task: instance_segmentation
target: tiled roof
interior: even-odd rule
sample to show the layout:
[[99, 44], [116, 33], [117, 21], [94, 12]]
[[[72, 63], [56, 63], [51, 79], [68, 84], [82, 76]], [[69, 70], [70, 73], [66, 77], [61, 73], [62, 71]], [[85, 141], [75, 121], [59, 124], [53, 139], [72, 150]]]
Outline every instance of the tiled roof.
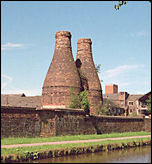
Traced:
[[135, 95], [129, 95], [127, 100], [130, 101], [135, 101], [144, 95], [142, 94], [137, 95], [139, 94]]
[[105, 98], [113, 100], [119, 100], [119, 94], [103, 94], [103, 98], [105, 99]]
[[[114, 101], [115, 99], [115, 101], [118, 100], [119, 100], [119, 94], [103, 94], [103, 98], [105, 99], [106, 98]], [[142, 94], [136, 94], [132, 95], [129, 95], [127, 99], [127, 101], [135, 101], [144, 95]]]
[[7, 94], [3, 95], [2, 93], [1, 98], [1, 106], [4, 106], [2, 105], [7, 106], [5, 105], [20, 107], [40, 107], [41, 105], [41, 96], [32, 96], [22, 97], [21, 94], [11, 94], [5, 95]]
[[[7, 106], [5, 105], [20, 107], [39, 107], [37, 108], [41, 107], [41, 96], [28, 96], [22, 97], [22, 95], [20, 94], [2, 94], [1, 97], [1, 106]], [[119, 98], [118, 94], [103, 94], [103, 99], [109, 99], [114, 101], [119, 100]], [[129, 95], [127, 99], [127, 101], [135, 101], [143, 96], [143, 94], [139, 94], [141, 95]]]
[[149, 92], [141, 97], [140, 97], [139, 101], [143, 101], [143, 102], [147, 100], [147, 98], [148, 100], [151, 95], [151, 91]]

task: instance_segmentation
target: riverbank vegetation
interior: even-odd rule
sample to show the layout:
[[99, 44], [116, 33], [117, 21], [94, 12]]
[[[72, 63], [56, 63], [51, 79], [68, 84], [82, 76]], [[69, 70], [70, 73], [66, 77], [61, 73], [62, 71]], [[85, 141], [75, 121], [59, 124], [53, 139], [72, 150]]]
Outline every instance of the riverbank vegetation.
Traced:
[[109, 140], [97, 142], [85, 143], [78, 143], [54, 145], [35, 146], [29, 147], [8, 148], [2, 148], [1, 151], [1, 162], [14, 162], [12, 161], [18, 162], [30, 160], [43, 159], [62, 156], [69, 155], [71, 155], [87, 153], [92, 153], [102, 151], [108, 151], [112, 150], [123, 149], [133, 147], [142, 146], [151, 145], [151, 138], [149, 137], [145, 138], [128, 139], [120, 140]]
[[22, 144], [39, 143], [49, 142], [66, 141], [81, 140], [98, 139], [111, 138], [122, 137], [139, 136], [149, 135], [152, 133], [148, 132], [142, 131], [140, 132], [132, 132], [116, 133], [104, 134], [96, 135], [98, 134], [88, 135], [81, 135], [61, 136], [57, 136], [45, 138], [40, 137], [30, 138], [29, 137], [27, 138], [17, 137], [19, 138], [2, 138], [1, 141], [1, 145], [5, 145]]

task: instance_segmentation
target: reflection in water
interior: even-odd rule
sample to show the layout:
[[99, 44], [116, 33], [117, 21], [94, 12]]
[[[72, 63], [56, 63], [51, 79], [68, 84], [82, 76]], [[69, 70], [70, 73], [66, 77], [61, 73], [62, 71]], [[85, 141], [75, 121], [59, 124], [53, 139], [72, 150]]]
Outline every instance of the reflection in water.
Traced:
[[141, 147], [126, 149], [122, 150], [118, 150], [106, 152], [102, 152], [86, 154], [76, 155], [67, 156], [61, 157], [53, 158], [42, 160], [35, 161], [32, 163], [151, 163], [151, 146], [146, 146], [148, 147]]

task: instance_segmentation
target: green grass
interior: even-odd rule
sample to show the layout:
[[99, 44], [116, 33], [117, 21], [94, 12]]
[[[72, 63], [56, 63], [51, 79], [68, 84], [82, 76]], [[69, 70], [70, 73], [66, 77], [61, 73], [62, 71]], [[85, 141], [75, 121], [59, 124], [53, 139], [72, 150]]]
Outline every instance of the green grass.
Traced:
[[149, 135], [152, 133], [148, 132], [140, 131], [142, 132], [133, 132], [117, 133], [104, 134], [98, 135], [97, 134], [91, 135], [81, 135], [65, 136], [58, 136], [46, 138], [37, 137], [33, 138], [20, 138], [22, 137], [14, 138], [2, 138], [1, 141], [1, 145], [9, 145], [18, 144], [22, 144], [39, 143], [48, 142], [65, 141], [82, 140], [97, 139], [110, 138], [123, 137], [136, 136], [140, 136]]
[[1, 148], [1, 156], [9, 155], [13, 154], [18, 155], [22, 155], [27, 153], [28, 152], [41, 152], [50, 150], [61, 149], [66, 149], [74, 147], [85, 147], [98, 145], [113, 144], [126, 143], [136, 141], [141, 141], [139, 142], [151, 140], [151, 137], [147, 137], [149, 138], [143, 138], [129, 139], [119, 140], [109, 141], [111, 140], [97, 142], [79, 143], [62, 144], [58, 145], [49, 145], [39, 146], [27, 147], [11, 148], [7, 149], [5, 148]]

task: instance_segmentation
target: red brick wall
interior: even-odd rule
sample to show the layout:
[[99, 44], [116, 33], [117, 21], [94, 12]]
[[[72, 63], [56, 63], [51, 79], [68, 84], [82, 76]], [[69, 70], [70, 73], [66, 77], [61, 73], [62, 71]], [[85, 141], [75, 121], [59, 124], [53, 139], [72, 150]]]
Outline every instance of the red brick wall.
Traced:
[[10, 107], [6, 108], [1, 106], [1, 137], [32, 137], [39, 136], [44, 137], [55, 136], [66, 135], [89, 134], [99, 134], [117, 132], [140, 131], [145, 131], [143, 130], [149, 131], [151, 128], [151, 118], [150, 120], [139, 118], [130, 118], [114, 116], [85, 116], [83, 110], [78, 110], [68, 109], [63, 111], [63, 109], [51, 110], [36, 110], [28, 108], [20, 108]]
[[6, 108], [2, 107], [1, 107], [1, 137], [30, 137], [39, 136], [40, 134], [40, 122], [34, 109], [30, 108], [9, 107]]
[[79, 94], [80, 90], [80, 80], [79, 76], [74, 60], [72, 53], [71, 40], [71, 36], [70, 32], [66, 31], [60, 31], [56, 33], [56, 39], [55, 48], [52, 60], [43, 84], [42, 93], [41, 105], [44, 106], [58, 106], [63, 105], [67, 107], [69, 107], [70, 100], [70, 96], [69, 91], [70, 93], [70, 89], [72, 86], [74, 94]]
[[145, 118], [145, 131], [147, 132], [151, 132], [151, 118]]
[[88, 98], [90, 106], [90, 114], [95, 114], [95, 106], [99, 108], [101, 108], [101, 104], [103, 100], [102, 95], [102, 89], [101, 85], [100, 80], [97, 73], [93, 59], [92, 48], [92, 43], [91, 39], [87, 38], [79, 38], [77, 44], [77, 54], [76, 59], [81, 61], [82, 64], [80, 68], [84, 77], [85, 76], [86, 80], [87, 78], [88, 89], [86, 89], [88, 93]]
[[118, 93], [118, 86], [116, 85], [105, 85], [105, 94], [111, 94]]
[[88, 117], [84, 117], [81, 115], [76, 115], [68, 114], [70, 115], [65, 114], [67, 115], [58, 115], [57, 118], [57, 126], [58, 124], [56, 135], [60, 135], [77, 134], [95, 134], [99, 133], [100, 134], [116, 132], [127, 132], [131, 131], [133, 132], [140, 131], [144, 131], [144, 120], [141, 118], [133, 118], [117, 117], [99, 116], [101, 117], [94, 116]]

